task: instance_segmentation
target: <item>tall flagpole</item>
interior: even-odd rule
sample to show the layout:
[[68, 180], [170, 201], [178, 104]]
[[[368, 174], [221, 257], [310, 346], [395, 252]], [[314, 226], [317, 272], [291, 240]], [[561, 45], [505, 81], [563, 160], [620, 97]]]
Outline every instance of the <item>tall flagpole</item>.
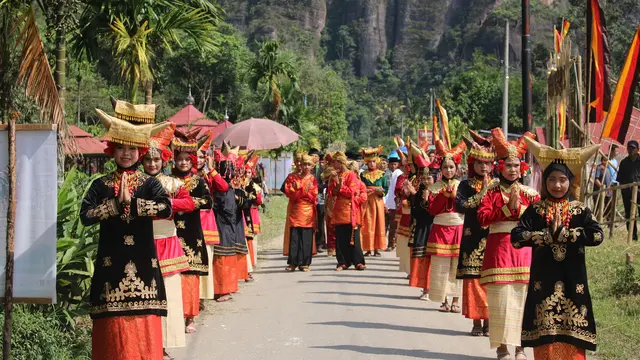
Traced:
[[523, 116], [523, 131], [532, 131], [532, 95], [531, 72], [531, 56], [532, 52], [531, 45], [530, 22], [530, 0], [522, 0], [522, 70]]
[[505, 30], [505, 37], [504, 60], [504, 80], [503, 103], [503, 112], [502, 127], [505, 137], [508, 133], [508, 114], [509, 92], [509, 20], [507, 20]]

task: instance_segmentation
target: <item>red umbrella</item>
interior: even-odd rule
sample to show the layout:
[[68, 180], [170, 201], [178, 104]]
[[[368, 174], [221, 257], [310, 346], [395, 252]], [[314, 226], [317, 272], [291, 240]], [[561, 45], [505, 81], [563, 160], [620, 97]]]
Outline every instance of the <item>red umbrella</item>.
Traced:
[[299, 139], [299, 135], [285, 126], [268, 119], [260, 119], [252, 118], [247, 120], [237, 123], [225, 129], [214, 141], [214, 145], [220, 147], [224, 141], [233, 146], [239, 146], [254, 150], [273, 149], [285, 146]]

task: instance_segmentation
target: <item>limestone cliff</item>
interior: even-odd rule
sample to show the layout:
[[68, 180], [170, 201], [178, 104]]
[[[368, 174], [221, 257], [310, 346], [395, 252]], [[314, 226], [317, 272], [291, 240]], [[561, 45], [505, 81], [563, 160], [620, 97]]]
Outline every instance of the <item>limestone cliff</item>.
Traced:
[[[493, 11], [502, 5], [503, 0], [225, 0], [221, 2], [227, 13], [227, 20], [246, 33], [250, 40], [264, 38], [279, 39], [297, 50], [307, 51], [312, 56], [317, 55], [322, 41], [329, 48], [336, 45], [337, 34], [347, 25], [358, 51], [353, 63], [359, 75], [369, 76], [374, 74], [379, 58], [388, 55], [393, 67], [401, 71], [417, 60], [422, 59], [429, 53], [436, 53], [440, 59], [450, 57], [453, 62], [457, 56], [469, 56], [475, 47], [483, 47], [490, 52], [494, 52], [501, 47], [501, 29], [496, 30], [497, 26], [495, 19], [487, 24]], [[512, 54], [517, 62], [519, 55], [519, 29], [512, 29]], [[545, 6], [553, 6], [554, 0], [546, 0], [539, 2]], [[332, 51], [328, 48], [327, 57], [331, 58]], [[541, 26], [550, 26], [545, 20]]]

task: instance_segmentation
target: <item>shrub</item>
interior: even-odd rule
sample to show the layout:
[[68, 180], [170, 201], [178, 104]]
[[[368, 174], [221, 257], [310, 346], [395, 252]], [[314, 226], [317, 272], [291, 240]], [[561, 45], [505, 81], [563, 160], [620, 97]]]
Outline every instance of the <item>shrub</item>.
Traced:
[[[14, 307], [12, 327], [12, 358], [16, 360], [82, 360], [90, 358], [90, 339], [86, 330], [78, 331], [72, 333], [64, 331], [56, 319], [41, 312], [31, 312], [24, 306], [18, 305]], [[4, 323], [4, 313], [0, 311], [0, 323]], [[0, 352], [2, 349], [2, 342], [0, 342]]]
[[617, 269], [614, 283], [612, 285], [612, 294], [617, 297], [632, 295], [640, 295], [640, 275], [638, 275], [633, 263], [629, 263], [624, 265], [623, 267]]

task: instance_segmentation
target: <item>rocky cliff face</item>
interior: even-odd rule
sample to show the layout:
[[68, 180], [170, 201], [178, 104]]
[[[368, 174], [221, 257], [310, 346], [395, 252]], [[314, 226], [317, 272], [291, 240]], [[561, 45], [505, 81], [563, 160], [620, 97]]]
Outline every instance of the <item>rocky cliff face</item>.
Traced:
[[[321, 40], [328, 42], [329, 46], [342, 27], [349, 25], [357, 47], [357, 57], [354, 61], [359, 75], [368, 76], [373, 75], [380, 57], [391, 53], [392, 66], [401, 71], [418, 59], [423, 59], [427, 53], [438, 52], [441, 58], [461, 53], [468, 55], [464, 50], [467, 45], [488, 47], [492, 49], [502, 42], [494, 33], [482, 31], [493, 10], [500, 6], [503, 0], [223, 0], [222, 4], [227, 12], [228, 20], [246, 33], [250, 39], [269, 38], [298, 43], [313, 55], [317, 54]], [[519, 56], [519, 42], [518, 29], [513, 29], [512, 34], [513, 55]], [[551, 5], [554, 0], [543, 0], [542, 4]]]

